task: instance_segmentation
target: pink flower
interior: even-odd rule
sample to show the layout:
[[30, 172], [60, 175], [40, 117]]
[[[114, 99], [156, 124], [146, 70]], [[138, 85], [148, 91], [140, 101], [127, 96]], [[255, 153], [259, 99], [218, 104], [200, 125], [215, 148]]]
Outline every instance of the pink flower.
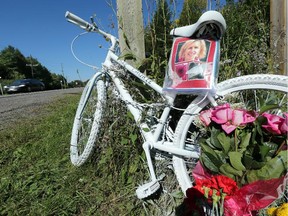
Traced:
[[232, 119], [232, 109], [231, 109], [229, 104], [223, 104], [225, 105], [218, 106], [212, 111], [211, 116], [211, 120], [219, 124], [224, 124], [228, 121]]
[[229, 104], [225, 104], [225, 105], [217, 107], [216, 109], [212, 111], [211, 116], [211, 120], [219, 124], [221, 124], [222, 129], [228, 134], [229, 134], [235, 130], [238, 126], [243, 126], [247, 124], [247, 123], [254, 122], [255, 118], [254, 114], [250, 113], [245, 110], [240, 109], [236, 109], [234, 110], [230, 108]]
[[262, 116], [264, 116], [267, 120], [266, 124], [263, 124], [262, 127], [266, 129], [269, 132], [273, 134], [279, 135], [287, 133], [287, 113], [283, 114], [285, 115], [285, 118], [275, 115], [267, 113], [263, 113]]
[[284, 113], [284, 122], [283, 120], [281, 127], [280, 125], [280, 130], [282, 134], [286, 134], [287, 136], [288, 130], [288, 113]]
[[209, 126], [209, 125], [211, 122], [211, 109], [207, 110], [205, 110], [200, 113], [200, 117], [199, 115], [201, 121], [207, 126]]

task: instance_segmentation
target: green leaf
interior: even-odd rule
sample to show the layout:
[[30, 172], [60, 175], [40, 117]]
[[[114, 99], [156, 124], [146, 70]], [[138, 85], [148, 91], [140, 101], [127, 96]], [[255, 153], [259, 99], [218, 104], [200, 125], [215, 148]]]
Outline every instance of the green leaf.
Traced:
[[226, 158], [227, 160], [227, 155], [221, 151], [219, 151], [215, 150], [215, 155], [219, 161], [221, 161], [223, 164], [228, 162], [227, 161]]
[[[220, 172], [229, 177], [232, 175], [235, 176], [240, 176], [240, 178], [243, 174], [243, 172], [239, 170], [237, 170], [234, 168], [228, 163], [221, 165], [220, 168]], [[235, 179], [234, 177], [233, 179]]]
[[263, 145], [269, 147], [269, 151], [267, 155], [267, 156], [271, 156], [270, 157], [274, 156], [275, 152], [277, 151], [279, 146], [278, 145], [278, 144], [271, 142], [263, 142]]
[[244, 165], [242, 164], [242, 160], [243, 154], [239, 152], [237, 152], [233, 151], [235, 152], [230, 152], [228, 153], [230, 162], [233, 168], [237, 169], [235, 170], [245, 171], [246, 169]]
[[230, 137], [229, 137], [223, 132], [222, 132], [218, 134], [217, 138], [219, 141], [225, 154], [227, 154], [229, 151], [231, 147], [230, 143], [231, 141]]
[[287, 151], [288, 153], [287, 149], [286, 151], [282, 151], [274, 158], [268, 161], [261, 169], [257, 170], [251, 170], [248, 172], [247, 173], [247, 179], [249, 183], [259, 180], [266, 180], [274, 178], [278, 178], [282, 176], [285, 171], [286, 171], [288, 163], [287, 160]]
[[130, 134], [129, 137], [131, 140], [133, 144], [134, 144], [137, 138], [137, 134]]
[[[218, 160], [215, 156], [211, 154], [206, 152], [207, 153], [202, 153], [200, 157], [201, 162], [203, 163], [205, 167], [211, 171], [216, 173], [219, 172], [219, 163], [220, 163], [222, 162]], [[217, 165], [218, 163], [218, 167]]]
[[148, 128], [142, 128], [144, 132], [149, 132], [151, 130]]
[[211, 153], [209, 154], [215, 155], [215, 151], [208, 145], [206, 143], [202, 143], [200, 144], [202, 151], [202, 152], [207, 153]]
[[277, 104], [270, 104], [268, 105], [262, 106], [260, 109], [259, 114], [261, 114], [269, 110], [278, 109], [281, 107]]
[[259, 169], [263, 167], [266, 163], [262, 161], [257, 161], [253, 158], [252, 164], [251, 165], [251, 169]]
[[270, 150], [271, 149], [267, 146], [262, 145], [264, 146], [259, 146], [260, 150], [259, 152], [261, 156], [261, 160], [264, 161], [266, 156], [267, 156]]
[[200, 143], [204, 143], [210, 147], [211, 149], [215, 149], [215, 147], [211, 142], [211, 137], [207, 138], [208, 139], [204, 138], [206, 139], [201, 138], [199, 141]]
[[124, 138], [122, 138], [121, 143], [123, 145], [129, 144], [128, 143], [128, 139]]
[[247, 149], [245, 148], [249, 145], [250, 139], [252, 134], [250, 133], [245, 134], [243, 137], [242, 135], [240, 146], [240, 148], [245, 149]]
[[251, 165], [252, 167], [253, 157], [251, 155], [246, 152], [245, 153], [243, 156], [243, 160], [242, 158], [243, 164], [246, 168], [246, 169], [250, 169]]
[[211, 131], [211, 137], [210, 135], [211, 144], [215, 147], [219, 149], [222, 149], [222, 145], [221, 144], [217, 138], [218, 134], [219, 136], [220, 131], [213, 127]]
[[127, 117], [131, 119], [132, 120], [134, 120], [134, 118], [133, 114], [129, 111], [127, 113]]

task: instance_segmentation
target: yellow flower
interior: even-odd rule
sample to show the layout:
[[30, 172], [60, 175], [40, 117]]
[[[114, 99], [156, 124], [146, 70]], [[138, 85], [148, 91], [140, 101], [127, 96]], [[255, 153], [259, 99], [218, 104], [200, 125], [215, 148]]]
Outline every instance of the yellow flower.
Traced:
[[281, 205], [282, 206], [278, 208], [277, 211], [276, 216], [287, 216], [288, 214], [288, 203], [285, 203]]
[[278, 208], [276, 207], [270, 207], [272, 208], [268, 208], [267, 211], [268, 216], [275, 216], [276, 214], [276, 212]]

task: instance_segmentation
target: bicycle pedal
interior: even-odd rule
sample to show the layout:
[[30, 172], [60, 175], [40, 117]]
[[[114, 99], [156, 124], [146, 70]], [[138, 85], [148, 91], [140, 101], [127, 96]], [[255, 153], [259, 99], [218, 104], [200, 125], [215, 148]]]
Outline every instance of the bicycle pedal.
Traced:
[[138, 187], [136, 191], [136, 194], [139, 199], [143, 199], [148, 197], [156, 192], [160, 187], [160, 183], [157, 181], [153, 181], [149, 182]]

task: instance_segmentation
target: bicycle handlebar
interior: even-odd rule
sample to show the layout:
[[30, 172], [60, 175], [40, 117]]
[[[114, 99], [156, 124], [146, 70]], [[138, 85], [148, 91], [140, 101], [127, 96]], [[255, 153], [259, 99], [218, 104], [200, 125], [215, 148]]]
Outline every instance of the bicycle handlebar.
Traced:
[[68, 11], [66, 11], [65, 16], [67, 20], [68, 21], [78, 26], [83, 29], [84, 29], [89, 32], [96, 32], [102, 34], [105, 38], [109, 39], [112, 43], [111, 49], [113, 50], [117, 43], [118, 43], [118, 39], [110, 34], [105, 32], [105, 31], [100, 30], [97, 26], [90, 23], [86, 21], [74, 14]]
[[65, 14], [66, 19], [70, 22], [74, 24], [79, 26], [79, 27], [88, 31], [97, 31], [98, 28], [89, 23], [81, 18], [72, 13], [68, 11]]

